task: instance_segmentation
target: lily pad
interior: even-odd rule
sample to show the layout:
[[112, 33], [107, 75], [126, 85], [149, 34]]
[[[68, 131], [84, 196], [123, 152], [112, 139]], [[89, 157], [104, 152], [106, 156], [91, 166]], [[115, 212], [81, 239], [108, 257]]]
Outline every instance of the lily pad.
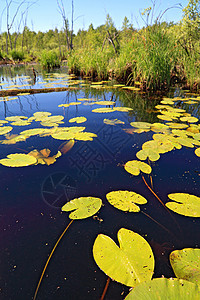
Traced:
[[27, 154], [23, 154], [15, 153], [16, 154], [11, 154], [7, 155], [7, 158], [3, 159], [0, 160], [0, 164], [1, 164], [8, 167], [22, 167], [26, 166], [33, 165], [38, 162], [36, 158], [31, 156]]
[[200, 284], [200, 249], [187, 248], [180, 250], [176, 250], [170, 253], [170, 262], [172, 266], [174, 272], [177, 278], [179, 278], [187, 280], [197, 284]]
[[2, 135], [6, 134], [12, 130], [14, 128], [10, 126], [3, 126], [5, 127], [0, 127], [0, 135]]
[[73, 211], [69, 216], [70, 219], [84, 219], [89, 217], [93, 215], [98, 212], [102, 205], [102, 201], [100, 198], [92, 197], [88, 196], [90, 197], [84, 197], [76, 198], [68, 202], [62, 207], [62, 211]]
[[196, 300], [200, 299], [200, 293], [199, 289], [197, 285], [191, 282], [184, 280], [173, 278], [168, 279], [166, 278], [157, 278], [150, 281], [144, 282], [143, 282], [135, 287], [128, 295], [125, 299], [126, 300], [165, 300], [163, 299], [170, 300]]
[[199, 157], [200, 157], [200, 148], [198, 148], [195, 150], [195, 154]]
[[113, 110], [116, 111], [124, 112], [128, 112], [134, 109], [127, 107], [114, 107]]
[[68, 121], [71, 123], [75, 122], [78, 123], [82, 123], [87, 121], [87, 118], [83, 117], [74, 117], [76, 118], [72, 118]]
[[142, 129], [150, 129], [150, 128], [152, 124], [147, 122], [132, 122], [129, 124], [133, 127], [139, 128]]
[[168, 197], [174, 202], [168, 202], [165, 204], [168, 208], [177, 213], [185, 216], [192, 217], [200, 217], [200, 197], [193, 195], [185, 193], [172, 193], [174, 194], [169, 194]]
[[124, 124], [126, 123], [122, 121], [117, 119], [104, 119], [103, 122], [108, 125], [115, 125], [120, 124]]
[[194, 123], [198, 122], [198, 118], [194, 117], [181, 117], [180, 120], [184, 122], [193, 123]]
[[137, 152], [136, 155], [138, 159], [142, 160], [146, 160], [148, 158], [150, 159], [148, 160], [155, 161], [159, 160], [160, 157], [159, 152], [154, 151], [154, 149], [149, 148], [147, 149], [143, 149]]
[[135, 204], [146, 204], [147, 202], [147, 200], [142, 196], [141, 195], [131, 191], [124, 191], [118, 190], [120, 191], [115, 191], [109, 192], [106, 196], [108, 202], [116, 208], [123, 211], [135, 212], [139, 212], [140, 211], [140, 207], [137, 205]]
[[55, 155], [50, 157], [50, 155], [49, 157], [51, 151], [48, 149], [43, 149], [39, 151], [36, 149], [33, 150], [27, 154], [34, 157], [37, 159], [37, 163], [35, 164], [43, 164], [50, 165], [56, 162], [56, 158], [60, 157], [62, 155], [60, 151]]
[[151, 279], [153, 274], [154, 266], [154, 258], [153, 253], [150, 246], [143, 237], [136, 233], [130, 230], [122, 228], [118, 232], [118, 238], [120, 247], [118, 247], [114, 241], [109, 237], [103, 234], [98, 235], [94, 243], [93, 250], [93, 254], [95, 261], [101, 270], [107, 274], [111, 278], [116, 281], [128, 286], [133, 287], [142, 282]]
[[93, 109], [92, 112], [99, 113], [107, 113], [116, 111], [112, 108], [95, 108], [97, 109]]
[[136, 176], [140, 174], [140, 170], [141, 171], [147, 174], [150, 174], [152, 170], [150, 166], [147, 164], [143, 162], [136, 160], [131, 160], [133, 161], [128, 161], [124, 166], [125, 170], [131, 174]]

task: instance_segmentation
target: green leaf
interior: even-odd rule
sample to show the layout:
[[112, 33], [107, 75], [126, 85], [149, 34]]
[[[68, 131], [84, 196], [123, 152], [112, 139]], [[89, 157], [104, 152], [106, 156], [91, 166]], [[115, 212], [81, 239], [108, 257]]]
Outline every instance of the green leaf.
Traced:
[[155, 161], [159, 160], [160, 156], [158, 152], [154, 151], [154, 149], [152, 149], [148, 148], [150, 149], [145, 149], [141, 150], [136, 153], [137, 158], [141, 160], [145, 160], [148, 158], [150, 159], [148, 160]]
[[84, 197], [76, 198], [68, 202], [62, 207], [62, 211], [73, 211], [69, 216], [70, 219], [84, 219], [89, 217], [93, 215], [98, 212], [98, 211], [101, 207], [102, 203], [102, 200], [99, 198], [92, 197], [88, 196], [90, 197]]
[[150, 166], [147, 164], [143, 162], [136, 160], [131, 160], [133, 161], [128, 161], [124, 166], [125, 170], [131, 174], [136, 176], [140, 174], [140, 170], [141, 171], [147, 174], [150, 174], [152, 170]]
[[175, 202], [168, 202], [165, 204], [168, 208], [177, 213], [185, 216], [192, 217], [200, 217], [200, 197], [194, 196], [196, 195], [192, 195], [185, 193], [175, 193], [167, 195], [169, 198]]
[[118, 231], [118, 238], [120, 247], [119, 248], [111, 238], [107, 236], [102, 234], [98, 235], [94, 243], [93, 250], [93, 255], [96, 262], [100, 269], [104, 272], [110, 277], [114, 280], [128, 286], [135, 287], [137, 284], [152, 278], [154, 267], [154, 258], [153, 253], [150, 246], [143, 237], [133, 231], [122, 228]]
[[147, 200], [142, 196], [141, 195], [131, 191], [124, 191], [118, 190], [120, 191], [115, 191], [109, 192], [106, 196], [108, 202], [116, 208], [123, 211], [135, 212], [139, 212], [140, 211], [140, 207], [135, 203], [140, 204], [146, 204], [147, 202]]
[[197, 284], [200, 284], [200, 249], [186, 248], [185, 249], [173, 251], [170, 255], [170, 262], [171, 264], [176, 277], [190, 281]]
[[150, 129], [150, 128], [152, 124], [147, 122], [132, 122], [129, 124], [133, 127], [139, 128], [142, 129], [140, 128], [145, 129]]
[[76, 118], [72, 118], [68, 121], [71, 123], [75, 122], [78, 123], [82, 123], [87, 121], [87, 118], [83, 117], [74, 117]]
[[125, 299], [126, 300], [196, 300], [200, 299], [200, 292], [198, 287], [196, 284], [189, 282], [185, 280], [180, 280], [172, 278], [169, 279], [165, 278], [157, 278], [150, 281], [144, 282], [136, 286], [128, 295]]

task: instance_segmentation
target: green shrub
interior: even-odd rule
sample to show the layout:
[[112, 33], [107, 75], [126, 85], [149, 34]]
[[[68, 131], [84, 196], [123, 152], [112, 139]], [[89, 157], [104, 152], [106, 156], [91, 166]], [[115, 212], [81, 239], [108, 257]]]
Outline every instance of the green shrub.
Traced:
[[22, 61], [24, 58], [24, 53], [21, 51], [16, 50], [12, 50], [10, 53], [11, 56], [14, 61]]
[[40, 59], [39, 59], [41, 64], [44, 69], [48, 69], [49, 70], [56, 67], [60, 67], [60, 60], [58, 55], [55, 51], [51, 50], [49, 51], [43, 51], [41, 54]]

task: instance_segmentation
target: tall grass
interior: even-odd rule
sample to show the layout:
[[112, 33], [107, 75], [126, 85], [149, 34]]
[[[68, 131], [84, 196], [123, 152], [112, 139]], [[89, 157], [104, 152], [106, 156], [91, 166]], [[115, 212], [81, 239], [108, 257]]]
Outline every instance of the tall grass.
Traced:
[[108, 71], [109, 61], [115, 56], [114, 49], [110, 48], [112, 47], [106, 48], [102, 51], [99, 47], [94, 48], [90, 47], [92, 48], [85, 48], [74, 51], [70, 54], [67, 60], [69, 69], [73, 72], [75, 71], [87, 76], [102, 78], [106, 78], [108, 75]]
[[154, 26], [148, 27], [138, 33], [136, 37], [135, 37], [133, 49], [135, 61], [136, 61], [136, 67], [134, 70], [134, 78], [139, 77], [141, 81], [145, 84], [147, 89], [160, 89], [170, 84], [171, 71], [174, 67], [177, 59], [176, 54], [176, 46], [175, 41], [163, 27], [159, 24], [155, 24]]
[[61, 64], [58, 54], [54, 51], [52, 50], [48, 51], [44, 50], [41, 54], [40, 59], [39, 59], [41, 64], [43, 68], [49, 70], [55, 67], [60, 67], [60, 62]]

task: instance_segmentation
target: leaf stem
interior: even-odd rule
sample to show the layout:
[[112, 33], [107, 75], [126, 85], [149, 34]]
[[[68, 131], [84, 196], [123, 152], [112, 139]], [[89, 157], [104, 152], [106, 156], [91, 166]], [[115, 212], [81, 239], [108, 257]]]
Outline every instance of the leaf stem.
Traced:
[[162, 201], [157, 195], [151, 188], [147, 183], [143, 175], [142, 174], [142, 178], [145, 184], [148, 188], [159, 201], [165, 209], [170, 215], [173, 220], [176, 224], [180, 232], [181, 233], [182, 233], [181, 229], [179, 225], [171, 213]]
[[104, 288], [104, 290], [100, 299], [100, 300], [104, 300], [104, 298], [106, 294], [110, 281], [110, 277], [108, 277], [106, 283], [106, 284]]
[[42, 281], [44, 275], [50, 260], [57, 246], [67, 230], [70, 226], [72, 224], [73, 220], [71, 220], [71, 221], [67, 226], [60, 236], [53, 248], [51, 252], [45, 265], [39, 280], [35, 293], [33, 299], [34, 300], [36, 299], [38, 291]]

